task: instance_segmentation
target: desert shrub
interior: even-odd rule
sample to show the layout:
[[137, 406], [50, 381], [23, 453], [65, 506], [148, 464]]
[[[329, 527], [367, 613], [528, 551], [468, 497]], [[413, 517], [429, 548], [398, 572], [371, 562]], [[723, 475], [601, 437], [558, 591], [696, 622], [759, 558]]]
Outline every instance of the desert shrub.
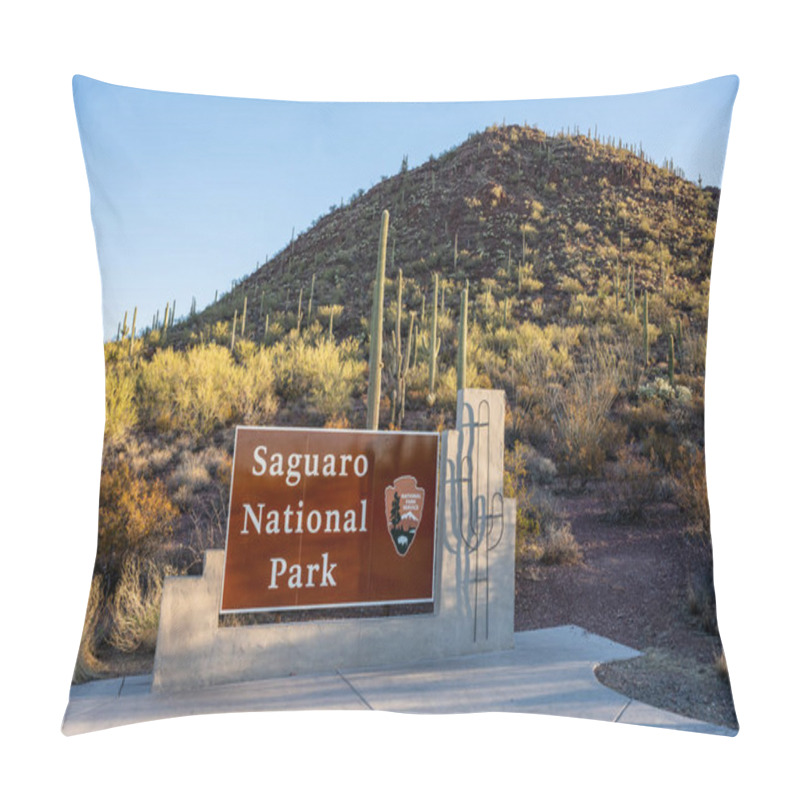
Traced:
[[258, 345], [250, 339], [238, 338], [235, 341], [233, 352], [235, 360], [238, 364], [243, 364], [253, 357], [256, 352]]
[[540, 538], [538, 550], [538, 563], [545, 565], [573, 565], [581, 563], [583, 559], [582, 550], [573, 536], [570, 523], [565, 521], [558, 525], [547, 527]]
[[570, 276], [563, 276], [558, 283], [558, 288], [567, 293], [576, 295], [584, 291], [584, 287], [578, 279]]
[[638, 521], [644, 518], [647, 507], [658, 499], [659, 484], [658, 473], [649, 459], [635, 453], [631, 447], [621, 449], [618, 462], [607, 466], [606, 473], [608, 480], [603, 493], [606, 504], [606, 517], [615, 521]]
[[518, 509], [521, 504], [527, 503], [529, 494], [527, 484], [527, 470], [528, 452], [531, 448], [520, 441], [516, 441], [513, 448], [506, 449], [504, 460], [504, 496], [517, 499]]
[[667, 302], [661, 293], [653, 292], [648, 295], [648, 317], [650, 322], [662, 328], [668, 327], [671, 323], [673, 313]]
[[322, 337], [311, 342], [297, 335], [291, 335], [271, 349], [278, 393], [287, 400], [308, 399], [314, 408], [326, 418], [348, 413], [350, 409], [350, 399], [359, 383], [363, 378], [366, 365], [359, 352], [357, 343], [351, 338], [338, 343]]
[[706, 348], [707, 338], [703, 333], [687, 332], [683, 338], [683, 347], [681, 355], [682, 361], [681, 360], [682, 369], [691, 374], [704, 374], [705, 370], [706, 356]]
[[210, 332], [210, 340], [219, 345], [225, 346], [230, 344], [231, 336], [231, 325], [228, 321], [218, 320], [212, 325]]
[[[499, 355], [503, 357], [507, 357], [514, 342], [514, 334], [510, 328], [501, 325], [490, 331], [486, 331], [484, 337], [486, 345]], [[509, 312], [509, 323], [513, 326], [513, 321]]]
[[[185, 353], [184, 371], [179, 385], [174, 385], [178, 425], [183, 429], [205, 436], [219, 425], [235, 420], [237, 401], [241, 402], [243, 383], [241, 370], [236, 367], [228, 349], [213, 344], [203, 347], [195, 347]], [[179, 376], [172, 375], [173, 380]]]
[[129, 430], [135, 426], [138, 420], [138, 416], [135, 402], [136, 390], [136, 376], [128, 362], [109, 362], [106, 367], [105, 380], [105, 402], [106, 406], [105, 427], [105, 443], [110, 444], [117, 444], [125, 438]]
[[111, 626], [108, 638], [110, 645], [123, 652], [133, 652], [139, 649], [155, 650], [164, 578], [164, 571], [171, 573], [172, 569], [161, 570], [152, 560], [135, 555], [128, 555], [122, 562], [119, 579], [109, 608], [111, 619]]
[[102, 663], [96, 653], [99, 636], [98, 628], [103, 604], [103, 595], [101, 583], [101, 576], [97, 575], [92, 579], [87, 607], [78, 654], [73, 676], [73, 682], [82, 683], [98, 677], [102, 671]]
[[618, 442], [620, 434], [619, 428], [611, 422], [609, 415], [622, 383], [616, 354], [594, 343], [589, 346], [582, 362], [572, 373], [566, 385], [555, 388], [550, 395], [550, 406], [557, 438], [557, 455], [569, 482], [577, 477], [583, 485], [590, 478], [599, 475], [608, 454]]
[[568, 374], [573, 366], [571, 351], [577, 343], [576, 328], [562, 329], [554, 325], [543, 329], [531, 323], [525, 322], [517, 328], [514, 334], [514, 340], [509, 352], [512, 380], [515, 392], [515, 399], [523, 414], [527, 416], [535, 406], [543, 406], [547, 404], [549, 386], [560, 379], [561, 375]]
[[710, 548], [710, 511], [708, 501], [705, 461], [703, 451], [699, 450], [690, 451], [683, 447], [681, 451], [681, 458], [676, 464], [673, 472], [675, 500], [688, 518], [689, 532], [695, 535]]
[[271, 421], [277, 411], [278, 402], [275, 396], [275, 372], [274, 361], [268, 350], [259, 349], [253, 351], [243, 362], [241, 368], [233, 372], [232, 398], [231, 398], [233, 417], [239, 422], [249, 425], [264, 425]]
[[682, 404], [686, 404], [691, 402], [691, 391], [688, 387], [681, 385], [671, 385], [668, 380], [658, 375], [651, 381], [639, 387], [638, 394], [644, 398], [657, 398], [665, 402], [672, 401]]
[[121, 462], [109, 471], [104, 471], [101, 477], [100, 494], [98, 549], [96, 568], [107, 573], [112, 584], [116, 582], [123, 559], [129, 553], [146, 551], [152, 545], [171, 534], [178, 512], [168, 496], [162, 482], [157, 479], [149, 481], [133, 474], [126, 462]]
[[571, 534], [571, 527], [559, 514], [549, 493], [539, 487], [533, 487], [529, 481], [528, 467], [537, 457], [535, 451], [530, 446], [517, 441], [513, 449], [506, 451], [504, 479], [504, 496], [516, 499], [517, 517], [515, 551], [517, 559], [534, 559], [544, 564], [577, 563], [581, 560], [580, 549]]
[[201, 436], [207, 434], [218, 424], [227, 422], [232, 414], [231, 390], [233, 363], [229, 350], [215, 344], [192, 347], [183, 354], [170, 349], [158, 351], [150, 361], [143, 366], [140, 378], [141, 411], [145, 422], [162, 431], [179, 428]]
[[139, 382], [140, 414], [144, 423], [160, 431], [181, 430], [199, 438], [207, 435], [217, 427], [231, 422], [262, 423], [269, 421], [278, 407], [274, 397], [272, 363], [252, 342], [241, 341], [237, 347], [237, 357], [241, 363], [236, 364], [228, 349], [215, 344], [193, 347], [182, 353], [170, 349], [158, 351], [150, 361], [142, 366]]
[[531, 495], [527, 483], [527, 473], [524, 446], [521, 442], [517, 441], [514, 448], [506, 451], [504, 461], [504, 497], [516, 499], [516, 534], [515, 553], [517, 558], [523, 557], [529, 553], [531, 543], [538, 537], [539, 531], [538, 525], [532, 512]]
[[158, 437], [130, 436], [123, 445], [113, 451], [114, 455], [109, 452], [108, 459], [124, 459], [134, 474], [145, 476], [156, 476], [164, 473], [170, 466], [175, 456], [181, 449], [172, 442], [165, 441]]
[[520, 288], [523, 293], [533, 293], [541, 291], [544, 286], [542, 281], [532, 277], [524, 276], [520, 282]]
[[622, 415], [631, 433], [635, 438], [640, 439], [647, 435], [647, 432], [654, 429], [660, 432], [665, 432], [669, 430], [670, 416], [668, 411], [659, 399], [651, 397], [643, 397], [638, 405], [627, 406], [624, 410]]
[[184, 509], [188, 507], [196, 493], [211, 484], [211, 476], [202, 454], [189, 451], [184, 451], [181, 456], [180, 462], [169, 478], [168, 485], [172, 493], [172, 499], [179, 506]]
[[579, 346], [583, 334], [585, 329], [581, 325], [565, 326], [551, 324], [544, 327], [544, 332], [553, 347], [556, 351], [570, 351]]

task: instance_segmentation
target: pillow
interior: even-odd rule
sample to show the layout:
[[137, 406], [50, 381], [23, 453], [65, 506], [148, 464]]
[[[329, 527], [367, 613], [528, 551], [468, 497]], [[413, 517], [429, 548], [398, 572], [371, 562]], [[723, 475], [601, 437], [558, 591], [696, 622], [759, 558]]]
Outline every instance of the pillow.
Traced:
[[704, 453], [704, 375], [711, 260], [727, 136], [738, 79], [732, 76], [645, 94], [561, 100], [458, 103], [297, 103], [185, 95], [126, 88], [76, 76], [73, 85], [103, 286], [106, 413], [96, 562], [63, 731], [70, 734], [152, 719], [216, 711], [363, 708], [418, 712], [516, 711], [582, 717], [732, 735], [738, 728], [716, 615]]

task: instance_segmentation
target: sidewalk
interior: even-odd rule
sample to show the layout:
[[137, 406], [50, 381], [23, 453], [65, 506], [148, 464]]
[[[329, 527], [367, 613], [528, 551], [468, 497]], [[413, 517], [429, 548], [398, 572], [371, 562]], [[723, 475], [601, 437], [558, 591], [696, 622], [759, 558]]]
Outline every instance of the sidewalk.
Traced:
[[601, 685], [594, 676], [594, 667], [603, 662], [637, 657], [640, 652], [572, 626], [515, 633], [515, 649], [396, 667], [296, 676], [215, 686], [175, 693], [150, 693], [152, 677], [148, 675], [99, 681], [72, 687], [62, 729], [66, 736], [151, 720], [190, 715], [246, 711], [327, 710], [366, 709], [425, 714], [497, 711], [547, 714], [733, 736], [735, 731], [657, 709], [623, 696]]

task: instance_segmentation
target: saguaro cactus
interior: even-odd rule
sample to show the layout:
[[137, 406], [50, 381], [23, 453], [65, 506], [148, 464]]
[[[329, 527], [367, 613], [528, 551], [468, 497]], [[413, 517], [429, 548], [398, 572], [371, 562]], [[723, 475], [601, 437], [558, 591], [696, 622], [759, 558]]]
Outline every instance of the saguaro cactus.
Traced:
[[410, 315], [408, 335], [405, 355], [402, 361], [399, 379], [399, 414], [397, 423], [398, 427], [402, 427], [405, 414], [405, 407], [407, 376], [409, 371], [411, 354], [416, 335], [416, 311], [411, 311]]
[[372, 430], [377, 430], [379, 422], [380, 386], [382, 370], [383, 306], [384, 300], [385, 272], [389, 217], [389, 210], [384, 210], [382, 214], [373, 301], [370, 332], [369, 384], [368, 391], [366, 428]]
[[411, 311], [405, 350], [404, 353], [401, 335], [401, 327], [398, 323], [396, 330], [392, 332], [392, 337], [395, 355], [393, 376], [394, 384], [392, 396], [391, 422], [399, 428], [402, 427], [405, 411], [406, 383], [410, 365], [410, 359], [415, 331], [416, 311]]
[[167, 301], [166, 305], [163, 325], [162, 336], [162, 344], [166, 344], [167, 333], [169, 321], [169, 302]]
[[467, 352], [467, 345], [468, 283], [461, 293], [461, 305], [459, 327], [459, 334], [457, 364], [457, 389], [462, 390], [466, 388]]
[[401, 345], [401, 328], [402, 310], [403, 288], [403, 273], [401, 268], [397, 276], [397, 310], [395, 328], [395, 337], [396, 341], [395, 356], [395, 372], [399, 373], [400, 364], [402, 357], [400, 343]]
[[302, 303], [303, 292], [303, 288], [301, 287], [298, 301], [297, 316], [296, 328], [298, 335], [301, 328], [301, 324], [303, 316]]
[[441, 340], [438, 336], [438, 289], [439, 281], [438, 274], [434, 274], [434, 280], [433, 301], [431, 307], [432, 311], [431, 316], [431, 324], [429, 348], [429, 375], [428, 398], [429, 403], [432, 404], [435, 400], [435, 390], [437, 370], [437, 359], [441, 344]]
[[668, 376], [670, 385], [674, 387], [674, 338], [672, 334], [670, 334], [669, 339], [668, 364]]
[[397, 277], [397, 306], [395, 328], [392, 334], [392, 341], [394, 352], [392, 375], [394, 383], [391, 398], [391, 421], [393, 425], [396, 423], [402, 383], [402, 327], [403, 272], [400, 268]]
[[647, 366], [649, 362], [649, 333], [648, 310], [648, 295], [645, 289], [643, 300], [643, 340], [644, 362], [645, 366]]
[[130, 348], [129, 355], [132, 356], [133, 354], [134, 343], [136, 328], [137, 306], [134, 309], [132, 320], [130, 338]]
[[316, 273], [312, 273], [312, 278], [310, 291], [308, 303], [308, 313], [307, 318], [310, 325], [312, 318], [313, 301], [315, 284], [316, 277]]

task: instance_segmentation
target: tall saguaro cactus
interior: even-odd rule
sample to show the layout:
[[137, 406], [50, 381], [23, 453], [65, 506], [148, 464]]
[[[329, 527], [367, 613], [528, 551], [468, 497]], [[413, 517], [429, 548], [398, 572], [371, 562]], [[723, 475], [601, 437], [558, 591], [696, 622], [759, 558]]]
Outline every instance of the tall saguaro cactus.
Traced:
[[130, 339], [130, 348], [129, 355], [132, 356], [133, 354], [135, 334], [136, 332], [136, 328], [137, 306], [134, 309], [131, 326]]
[[401, 341], [402, 304], [403, 296], [403, 273], [401, 268], [397, 275], [397, 311], [395, 329], [395, 339], [396, 343], [395, 356], [395, 372], [399, 373], [402, 354], [400, 345]]
[[400, 396], [402, 388], [403, 378], [402, 329], [403, 272], [400, 268], [397, 275], [397, 307], [395, 329], [392, 333], [392, 340], [394, 352], [394, 361], [392, 372], [394, 383], [391, 398], [391, 422], [394, 426], [397, 419], [398, 408], [400, 403]]
[[435, 390], [437, 371], [437, 361], [439, 350], [441, 345], [441, 341], [438, 335], [438, 297], [439, 277], [437, 273], [434, 276], [434, 286], [431, 318], [431, 322], [429, 358], [429, 374], [428, 401], [432, 404], [435, 400]]
[[461, 293], [461, 303], [459, 327], [458, 355], [457, 360], [457, 390], [462, 390], [466, 388], [467, 354], [467, 345], [468, 283]]
[[308, 303], [308, 324], [310, 324], [312, 319], [313, 301], [316, 276], [316, 273], [312, 273], [312, 278], [310, 291]]
[[389, 210], [384, 210], [382, 214], [373, 301], [371, 320], [370, 333], [369, 382], [367, 405], [367, 417], [366, 428], [370, 430], [377, 430], [379, 422], [380, 386], [382, 370], [383, 306], [384, 302], [385, 272], [389, 217]]
[[168, 329], [169, 321], [169, 302], [167, 301], [165, 309], [165, 313], [164, 317], [162, 334], [161, 339], [162, 346], [166, 344], [167, 333]]
[[298, 301], [296, 329], [298, 334], [300, 333], [301, 325], [303, 317], [303, 305], [302, 301], [303, 297], [303, 288], [301, 287]]
[[648, 294], [645, 289], [643, 300], [643, 340], [644, 362], [645, 366], [647, 366], [649, 362], [649, 331], [648, 308]]

